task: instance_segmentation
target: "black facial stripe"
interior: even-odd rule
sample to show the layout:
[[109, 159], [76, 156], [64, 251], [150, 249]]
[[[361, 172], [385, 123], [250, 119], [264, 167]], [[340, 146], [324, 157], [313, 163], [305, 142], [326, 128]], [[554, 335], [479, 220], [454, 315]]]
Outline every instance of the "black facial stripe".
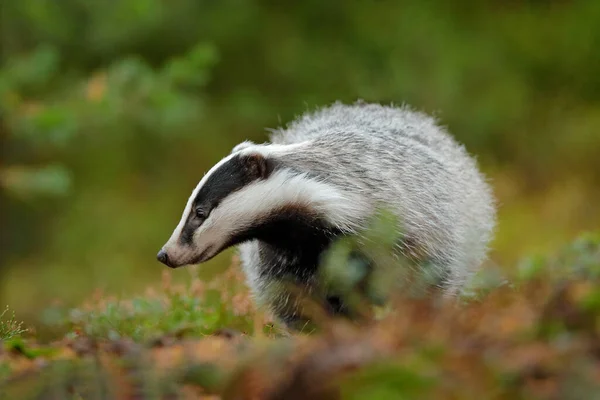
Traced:
[[[204, 185], [201, 187], [194, 200], [191, 209], [181, 233], [180, 240], [181, 244], [191, 244], [194, 232], [204, 222], [195, 217], [195, 210], [200, 207], [208, 218], [210, 213], [222, 200], [256, 180], [264, 176], [257, 175], [260, 173], [270, 173], [275, 166], [274, 161], [264, 159], [261, 155], [243, 156], [238, 154], [222, 165], [210, 175]], [[257, 167], [260, 162], [263, 169]]]
[[179, 240], [181, 244], [191, 244], [194, 232], [200, 225], [201, 221], [195, 222], [193, 215], [193, 209], [188, 216], [185, 224], [182, 230], [180, 235]]
[[233, 246], [248, 240], [257, 239], [272, 249], [277, 249], [275, 258], [284, 255], [295, 259], [297, 263], [301, 263], [308, 274], [312, 273], [318, 263], [318, 259], [321, 253], [335, 237], [339, 236], [342, 232], [338, 229], [329, 225], [321, 216], [304, 206], [290, 204], [274, 210], [268, 215], [256, 221], [254, 225], [238, 232], [226, 243], [225, 247]]

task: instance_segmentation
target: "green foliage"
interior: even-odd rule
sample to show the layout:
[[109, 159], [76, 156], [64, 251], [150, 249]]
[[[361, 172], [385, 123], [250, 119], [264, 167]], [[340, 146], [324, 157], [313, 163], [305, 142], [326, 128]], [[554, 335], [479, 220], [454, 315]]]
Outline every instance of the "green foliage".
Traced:
[[60, 59], [58, 53], [54, 47], [47, 45], [41, 45], [34, 49], [28, 54], [9, 59], [3, 67], [0, 77], [0, 86], [4, 95], [1, 99], [2, 103], [3, 109], [14, 111], [20, 99], [14, 97], [16, 91], [31, 95], [40, 93], [47, 87], [51, 79], [55, 77], [58, 71]]
[[392, 300], [395, 294], [418, 297], [431, 294], [432, 290], [443, 283], [443, 272], [422, 255], [408, 253], [411, 249], [401, 247], [402, 234], [398, 232], [399, 222], [393, 214], [385, 210], [379, 210], [365, 230], [357, 235], [346, 236], [336, 241], [324, 255], [320, 269], [320, 278], [329, 295], [339, 296], [347, 305], [351, 314], [358, 312], [358, 308], [367, 304], [382, 306]]
[[402, 283], [408, 280], [406, 273], [412, 269], [410, 263], [398, 254], [397, 244], [399, 239], [397, 219], [390, 213], [382, 211], [377, 213], [367, 228], [358, 235], [347, 236], [336, 241], [324, 255], [322, 264], [320, 268], [321, 280], [329, 295], [339, 296], [348, 306], [351, 312], [356, 312], [356, 308], [365, 302], [383, 305], [393, 290], [402, 288]]
[[15, 195], [21, 198], [31, 198], [36, 199], [45, 196], [64, 196], [69, 193], [71, 186], [71, 177], [69, 173], [63, 166], [57, 165], [48, 165], [39, 168], [31, 167], [16, 167], [6, 168], [0, 172], [0, 183], [11, 191]]
[[187, 383], [191, 383], [201, 387], [211, 393], [217, 393], [223, 389], [224, 384], [229, 377], [221, 370], [213, 364], [206, 363], [204, 364], [193, 364], [186, 367], [182, 376], [182, 382]]
[[400, 365], [394, 362], [388, 362], [369, 366], [369, 367], [352, 375], [352, 377], [341, 383], [342, 389], [342, 398], [347, 400], [370, 399], [386, 400], [399, 399], [417, 399], [426, 398], [431, 388], [435, 385], [435, 381], [434, 377], [428, 377], [421, 371], [425, 369], [422, 365], [416, 368], [412, 365]]
[[46, 357], [55, 355], [59, 352], [56, 348], [43, 346], [30, 346], [22, 337], [14, 336], [11, 338], [6, 340], [4, 344], [4, 350], [12, 352], [18, 354], [20, 354], [29, 359], [35, 359], [39, 357]]
[[[55, 346], [37, 346], [19, 339], [8, 340], [3, 349], [47, 366], [41, 369], [33, 367], [19, 379], [13, 370], [18, 363], [4, 363], [0, 352], [0, 388], [15, 398], [29, 399], [74, 393], [84, 398], [117, 398], [123, 391], [150, 398], [173, 398], [187, 393], [184, 388], [196, 387], [203, 393], [220, 395], [224, 398], [241, 398], [398, 399], [449, 398], [460, 399], [493, 397], [499, 399], [530, 398], [594, 398], [600, 391], [595, 375], [597, 360], [593, 353], [598, 345], [598, 302], [600, 246], [597, 235], [584, 235], [553, 254], [544, 257], [533, 273], [516, 273], [516, 285], [482, 286], [484, 294], [472, 288], [478, 301], [465, 301], [459, 306], [408, 293], [393, 301], [394, 308], [384, 317], [360, 326], [331, 323], [330, 329], [311, 336], [294, 336], [266, 341], [244, 336], [208, 336], [221, 328], [234, 326], [250, 332], [253, 312], [236, 313], [233, 298], [242, 287], [232, 271], [213, 288], [202, 287], [201, 281], [194, 281], [190, 288], [175, 288], [166, 277], [163, 283], [165, 295], [152, 294], [119, 303], [100, 297], [92, 305], [73, 310], [68, 323], [75, 330]], [[383, 235], [392, 220], [381, 214], [368, 235], [392, 245]], [[385, 257], [389, 249], [378, 242], [355, 244], [373, 257]], [[338, 279], [357, 282], [353, 274], [324, 274], [333, 286]], [[344, 264], [337, 247], [327, 258], [333, 264]], [[66, 344], [75, 352], [66, 357], [59, 349]], [[376, 269], [373, 275], [382, 274], [389, 278], [389, 271]], [[337, 288], [348, 288], [343, 281]]]
[[[213, 47], [200, 43], [183, 56], [173, 58], [162, 68], [155, 70], [138, 57], [129, 57], [116, 61], [90, 80], [86, 77], [67, 83], [57, 89], [60, 94], [59, 99], [54, 92], [44, 93], [34, 100], [23, 98], [19, 94], [42, 89], [52, 76], [56, 63], [57, 51], [51, 52], [45, 47], [35, 51], [28, 57], [5, 68], [1, 73], [0, 77], [7, 94], [2, 109], [9, 115], [8, 126], [16, 138], [24, 138], [33, 146], [62, 147], [72, 145], [76, 135], [81, 135], [100, 130], [115, 135], [139, 125], [150, 133], [175, 135], [190, 131], [184, 127], [196, 121], [201, 110], [201, 104], [195, 90], [202, 89], [208, 78], [208, 70], [216, 61], [216, 54]], [[36, 68], [30, 71], [22, 65], [35, 64]], [[29, 112], [22, 111], [29, 105]]]
[[17, 398], [26, 400], [35, 398], [86, 399], [115, 398], [116, 394], [114, 388], [110, 386], [109, 373], [100, 366], [95, 359], [87, 359], [75, 360], [65, 359], [55, 361], [46, 367], [37, 380], [22, 382], [18, 380], [9, 384], [0, 383], [0, 393], [9, 398]]
[[7, 314], [9, 310], [8, 305], [0, 314], [0, 341], [10, 340], [14, 338], [17, 338], [21, 335], [27, 332], [27, 329], [23, 328], [23, 323], [15, 319], [14, 312], [10, 315]]
[[[579, 0], [554, 4], [523, 2], [518, 3], [469, 2], [456, 6], [444, 1], [364, 2], [262, 2], [174, 0], [167, 3], [157, 0], [62, 1], [28, 0], [3, 2], [0, 67], [0, 215], [3, 276], [0, 301], [13, 305], [26, 320], [36, 321], [38, 311], [56, 298], [73, 305], [98, 286], [112, 293], [134, 293], [159, 278], [153, 256], [176, 223], [188, 194], [205, 171], [242, 139], [266, 140], [264, 128], [283, 124], [305, 110], [337, 100], [406, 103], [437, 116], [478, 160], [491, 177], [502, 206], [494, 259], [511, 263], [521, 251], [548, 250], [583, 228], [598, 226], [600, 215], [592, 200], [597, 196], [600, 113], [598, 97], [600, 61], [595, 40], [600, 34], [600, 5], [594, 0]], [[229, 263], [226, 256], [215, 259], [207, 268], [214, 272]], [[360, 264], [353, 268], [360, 282]]]
[[600, 278], [600, 236], [595, 233], [583, 234], [570, 244], [563, 246], [557, 254], [545, 255], [538, 255], [525, 258], [520, 264], [516, 272], [516, 278], [520, 281], [530, 281], [534, 279], [564, 279], [565, 275], [574, 278], [596, 280]]
[[215, 301], [219, 294], [214, 292], [201, 299], [176, 294], [169, 296], [167, 305], [162, 299], [135, 298], [126, 304], [119, 302], [109, 302], [103, 307], [98, 310], [88, 312], [77, 309], [71, 310], [69, 321], [77, 330], [81, 327], [81, 332], [85, 335], [115, 339], [123, 337], [130, 337], [137, 341], [141, 341], [159, 337], [164, 334], [175, 334], [188, 331], [197, 335], [212, 332], [217, 328], [227, 326], [222, 319], [229, 319], [232, 315], [223, 315], [220, 308], [218, 301]]
[[[11, 60], [0, 72], [0, 86], [5, 94], [0, 100], [0, 112], [8, 116], [7, 126], [15, 143], [25, 142], [33, 154], [41, 151], [53, 153], [55, 157], [80, 141], [79, 136], [106, 134], [115, 136], [130, 135], [137, 130], [164, 136], [177, 136], [191, 133], [190, 127], [197, 124], [202, 115], [203, 105], [198, 93], [208, 81], [208, 70], [217, 60], [215, 48], [206, 44], [198, 44], [190, 49], [187, 54], [173, 58], [161, 68], [155, 70], [138, 57], [127, 57], [116, 61], [91, 78], [83, 77], [66, 81], [56, 76], [59, 63], [59, 50], [49, 45], [40, 46], [27, 55]], [[63, 165], [57, 163], [44, 167], [23, 167], [17, 166], [0, 169], [0, 182], [8, 191], [21, 195], [63, 195], [69, 192], [71, 182], [70, 171]]]
[[[60, 1], [26, 0], [3, 2], [0, 62], [0, 269], [3, 277], [0, 297], [41, 332], [48, 323], [71, 332], [70, 338], [95, 337], [147, 342], [163, 335], [201, 336], [227, 326], [253, 333], [253, 312], [232, 308], [232, 297], [220, 298], [221, 289], [168, 291], [164, 295], [130, 296], [159, 278], [154, 256], [176, 222], [188, 193], [205, 171], [241, 139], [265, 140], [264, 127], [278, 126], [301, 112], [335, 100], [407, 103], [438, 116], [490, 173], [502, 206], [494, 259], [515, 259], [524, 248], [548, 255], [525, 258], [515, 267], [485, 268], [464, 294], [464, 307], [482, 306], [485, 323], [496, 321], [498, 333], [525, 319], [527, 328], [493, 347], [475, 349], [469, 360], [485, 355], [485, 362], [461, 363], [451, 359], [444, 371], [442, 359], [423, 367], [420, 354], [407, 361], [406, 353], [358, 374], [346, 396], [360, 397], [422, 397], [430, 385], [461, 382], [466, 391], [477, 389], [456, 376], [431, 382], [432, 370], [442, 374], [468, 364], [468, 376], [495, 368], [490, 388], [510, 392], [506, 398], [532, 398], [537, 384], [525, 385], [529, 375], [545, 375], [529, 365], [515, 371], [498, 361], [510, 346], [531, 340], [572, 369], [571, 376], [557, 374], [565, 398], [592, 398], [597, 389], [588, 380], [589, 350], [567, 357], [564, 348], [593, 342], [600, 308], [598, 236], [588, 235], [558, 251], [547, 252], [581, 229], [598, 227], [600, 215], [594, 200], [598, 197], [600, 130], [600, 61], [596, 38], [600, 36], [600, 2], [583, 0], [547, 4], [543, 2], [356, 2], [201, 2], [193, 0]], [[397, 278], [417, 295], [441, 277], [424, 265], [419, 276], [395, 276], [412, 271], [411, 260], [389, 258], [396, 239], [389, 231], [392, 222], [382, 216], [364, 242], [349, 238], [338, 242], [327, 256], [324, 281], [357, 307], [365, 302], [379, 304], [389, 301]], [[92, 359], [54, 364], [45, 372], [58, 386], [33, 385], [27, 380], [12, 398], [27, 398], [110, 397], [102, 370]], [[23, 326], [5, 311], [0, 315], [0, 334], [6, 352], [35, 360], [53, 355], [22, 340]], [[217, 389], [223, 385], [221, 372], [202, 363], [177, 372], [175, 379], [155, 384], [171, 395], [181, 378]], [[110, 293], [124, 292], [128, 301], [108, 299], [64, 312], [98, 286]], [[421, 318], [404, 327], [421, 342], [431, 332], [452, 331], [445, 326], [419, 330], [427, 319], [427, 310], [418, 309]], [[204, 267], [207, 278], [230, 262], [226, 255]], [[449, 339], [445, 351], [469, 346], [463, 331], [459, 339]], [[14, 370], [0, 349], [0, 380]], [[63, 303], [41, 318], [36, 313], [57, 298]], [[525, 350], [526, 355], [509, 359], [542, 362]], [[136, 378], [156, 383], [145, 371]], [[369, 263], [384, 273], [371, 275]], [[520, 320], [522, 307], [534, 307]], [[185, 273], [174, 273], [174, 279], [187, 280]], [[488, 375], [470, 381], [485, 384]], [[498, 293], [508, 298], [493, 304]]]
[[163, 293], [136, 297], [126, 300], [104, 299], [100, 302], [83, 307], [69, 310], [65, 313], [55, 309], [52, 318], [46, 322], [66, 328], [70, 336], [87, 336], [95, 338], [107, 338], [111, 340], [128, 339], [144, 343], [151, 342], [166, 336], [201, 336], [214, 333], [220, 329], [234, 329], [249, 333], [253, 332], [253, 315], [243, 309], [236, 309], [234, 302], [241, 296], [240, 287], [230, 282], [225, 287], [204, 289], [200, 292], [191, 288], [202, 284], [195, 280], [189, 286], [176, 288], [166, 286]]

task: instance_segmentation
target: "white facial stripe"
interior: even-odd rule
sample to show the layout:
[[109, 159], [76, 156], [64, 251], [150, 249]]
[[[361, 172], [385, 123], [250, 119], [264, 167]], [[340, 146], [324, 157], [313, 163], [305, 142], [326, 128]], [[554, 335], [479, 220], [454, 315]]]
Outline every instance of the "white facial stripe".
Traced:
[[272, 156], [283, 155], [283, 154], [295, 151], [304, 146], [309, 142], [302, 142], [298, 143], [283, 145], [279, 144], [257, 145], [252, 145], [244, 148], [239, 151], [239, 154], [260, 154], [266, 157]]
[[291, 204], [305, 205], [322, 215], [332, 224], [344, 228], [350, 229], [354, 228], [354, 222], [352, 216], [355, 216], [361, 207], [361, 202], [355, 202], [346, 194], [334, 187], [324, 182], [309, 178], [307, 175], [299, 175], [283, 170], [272, 175], [269, 179], [252, 184], [226, 198], [223, 204], [223, 210], [237, 216], [233, 218], [253, 219], [262, 216], [279, 207]]
[[252, 146], [255, 146], [255, 143], [251, 141], [247, 140], [243, 142], [242, 142], [232, 148], [231, 153], [236, 153], [242, 150]]
[[370, 206], [363, 201], [324, 182], [304, 175], [295, 174], [288, 170], [282, 170], [274, 173], [267, 179], [254, 182], [228, 196], [211, 212], [206, 220], [194, 233], [193, 239], [194, 249], [179, 244], [179, 238], [188, 217], [192, 210], [193, 203], [199, 191], [214, 172], [236, 155], [261, 154], [266, 157], [275, 157], [298, 149], [307, 143], [290, 144], [292, 145], [252, 145], [226, 157], [209, 170], [196, 187], [189, 198], [179, 223], [164, 247], [175, 262], [188, 262], [196, 256], [210, 249], [210, 254], [204, 253], [209, 258], [222, 249], [232, 233], [249, 226], [275, 209], [288, 205], [303, 205], [323, 216], [328, 222], [342, 230], [352, 231], [358, 227], [358, 221], [354, 220], [356, 215], [366, 215]]
[[184, 222], [191, 209], [193, 202], [199, 191], [213, 173], [220, 167], [232, 158], [237, 154], [260, 154], [266, 157], [293, 151], [304, 145], [306, 143], [299, 143], [287, 145], [279, 145], [275, 144], [263, 145], [257, 145], [249, 141], [245, 141], [233, 148], [241, 148], [233, 153], [224, 158], [211, 168], [200, 181], [189, 198], [186, 206], [182, 215], [182, 220], [180, 223], [179, 230], [181, 229]]
[[181, 220], [173, 232], [171, 236], [166, 245], [174, 249], [180, 248], [177, 244], [179, 238], [182, 230], [189, 215], [192, 210], [193, 203], [199, 191], [213, 173], [221, 166], [231, 159], [235, 154], [231, 154], [220, 161], [208, 171], [200, 181], [194, 190], [189, 198], [182, 214]]
[[304, 205], [317, 212], [333, 225], [347, 231], [351, 231], [356, 228], [358, 222], [352, 217], [358, 215], [364, 215], [367, 205], [357, 199], [352, 198], [328, 184], [302, 175], [293, 174], [289, 171], [284, 170], [275, 173], [266, 180], [255, 182], [229, 196], [217, 207], [213, 211], [205, 223], [195, 232], [194, 241], [199, 247], [212, 246], [215, 252], [229, 239], [231, 233], [252, 225], [254, 221], [268, 214], [273, 210], [291, 204]]
[[[191, 209], [195, 198], [200, 190], [212, 174], [220, 167], [236, 155], [235, 154], [231, 154], [224, 158], [211, 168], [200, 181], [190, 196], [182, 214], [181, 219], [168, 242], [168, 244], [172, 245], [176, 243], [186, 222], [188, 216], [192, 210]], [[259, 153], [266, 157], [284, 153], [287, 151], [292, 151], [304, 145], [304, 143], [293, 144], [289, 145], [277, 145], [273, 144], [267, 145], [256, 145], [250, 141], [245, 141], [235, 147], [242, 147], [242, 149], [234, 152], [237, 154], [252, 154]]]

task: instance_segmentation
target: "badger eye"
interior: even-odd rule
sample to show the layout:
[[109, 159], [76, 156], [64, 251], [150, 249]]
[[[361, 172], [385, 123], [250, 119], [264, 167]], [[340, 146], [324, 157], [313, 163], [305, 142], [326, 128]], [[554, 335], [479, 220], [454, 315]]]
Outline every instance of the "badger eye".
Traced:
[[205, 219], [207, 215], [207, 214], [204, 209], [200, 208], [196, 208], [195, 210], [195, 214], [196, 218], [201, 219]]

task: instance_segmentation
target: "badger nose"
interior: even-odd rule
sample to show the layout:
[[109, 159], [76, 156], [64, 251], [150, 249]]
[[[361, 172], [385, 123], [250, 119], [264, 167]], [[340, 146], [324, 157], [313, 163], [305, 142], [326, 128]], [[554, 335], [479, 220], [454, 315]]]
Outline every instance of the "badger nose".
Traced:
[[170, 261], [168, 255], [165, 251], [161, 249], [158, 253], [157, 256], [157, 260], [162, 263], [170, 267]]

